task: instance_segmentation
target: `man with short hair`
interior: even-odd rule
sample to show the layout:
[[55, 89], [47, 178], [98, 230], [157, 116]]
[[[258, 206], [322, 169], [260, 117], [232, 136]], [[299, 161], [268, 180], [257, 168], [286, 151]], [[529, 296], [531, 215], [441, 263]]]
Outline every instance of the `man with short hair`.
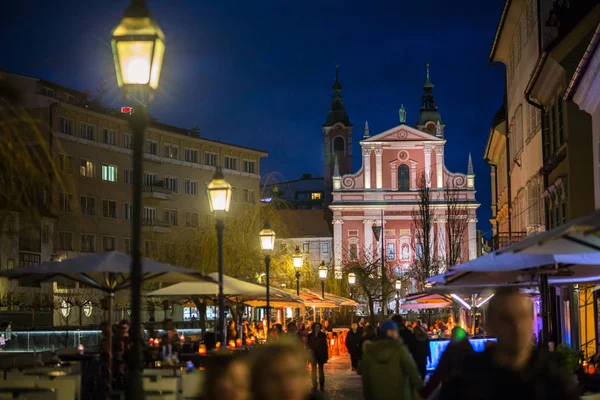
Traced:
[[535, 350], [531, 345], [531, 336], [533, 325], [533, 309], [531, 301], [516, 288], [504, 287], [498, 291], [489, 303], [488, 314], [488, 326], [497, 339], [496, 345], [465, 358], [454, 378], [451, 387], [440, 400], [497, 400], [510, 398], [512, 400], [574, 400], [579, 399], [576, 387], [571, 376], [566, 373], [552, 356], [552, 354]]
[[363, 384], [363, 394], [364, 400], [406, 400], [413, 399], [416, 391], [420, 390], [422, 382], [416, 365], [406, 346], [399, 337], [398, 327], [394, 321], [386, 320], [379, 326], [379, 334], [381, 340], [366, 343], [362, 357], [361, 371]]

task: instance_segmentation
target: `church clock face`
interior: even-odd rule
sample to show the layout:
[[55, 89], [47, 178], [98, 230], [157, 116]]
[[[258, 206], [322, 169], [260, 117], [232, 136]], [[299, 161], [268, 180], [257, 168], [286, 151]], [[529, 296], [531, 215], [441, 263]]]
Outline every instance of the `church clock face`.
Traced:
[[434, 124], [429, 124], [426, 129], [429, 134], [435, 135], [436, 133], [436, 125]]

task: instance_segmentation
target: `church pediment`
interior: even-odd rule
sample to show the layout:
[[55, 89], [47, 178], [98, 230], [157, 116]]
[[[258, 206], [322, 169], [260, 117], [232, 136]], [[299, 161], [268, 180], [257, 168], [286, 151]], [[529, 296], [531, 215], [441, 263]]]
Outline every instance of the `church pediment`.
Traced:
[[403, 124], [376, 135], [368, 138], [361, 141], [361, 143], [382, 142], [407, 141], [434, 141], [445, 142], [445, 140]]

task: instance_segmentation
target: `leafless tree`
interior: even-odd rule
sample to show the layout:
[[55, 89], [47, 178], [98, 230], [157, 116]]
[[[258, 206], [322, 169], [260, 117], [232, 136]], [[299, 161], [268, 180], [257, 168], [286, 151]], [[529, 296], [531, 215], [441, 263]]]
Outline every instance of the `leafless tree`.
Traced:
[[460, 200], [460, 190], [451, 186], [447, 182], [444, 192], [444, 197], [446, 208], [446, 224], [445, 228], [446, 238], [444, 245], [446, 249], [445, 266], [449, 268], [461, 262], [463, 255], [464, 240], [468, 225], [468, 216], [469, 211], [465, 204]]

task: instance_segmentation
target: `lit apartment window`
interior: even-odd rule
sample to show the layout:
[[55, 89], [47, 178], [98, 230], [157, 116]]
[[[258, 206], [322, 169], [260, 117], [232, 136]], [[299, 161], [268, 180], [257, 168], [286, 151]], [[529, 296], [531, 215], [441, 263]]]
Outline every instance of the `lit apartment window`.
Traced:
[[205, 165], [214, 166], [216, 167], [218, 162], [218, 155], [214, 153], [205, 152], [204, 155], [204, 163]]
[[81, 252], [95, 252], [95, 236], [91, 234], [81, 234], [80, 238], [80, 242], [81, 246], [80, 248]]
[[72, 208], [73, 196], [72, 194], [64, 193], [60, 193], [59, 196], [59, 206], [61, 211], [68, 212], [72, 212]]
[[103, 142], [107, 144], [116, 146], [117, 142], [117, 132], [113, 130], [105, 129], [103, 129]]
[[164, 157], [174, 159], [178, 159], [178, 146], [171, 144], [165, 144], [164, 147]]
[[73, 120], [65, 117], [59, 116], [59, 132], [65, 134], [73, 136]]
[[80, 176], [88, 178], [94, 178], [95, 174], [95, 167], [93, 162], [89, 160], [81, 159], [80, 164]]
[[56, 94], [54, 89], [46, 87], [42, 87], [42, 94], [49, 97], [56, 97]]
[[114, 237], [103, 236], [103, 251], [112, 251], [116, 250], [116, 238]]
[[124, 172], [124, 182], [127, 184], [133, 184], [133, 171], [129, 169], [125, 169]]
[[105, 218], [109, 218], [116, 219], [117, 217], [117, 205], [116, 201], [108, 200], [103, 200], [103, 215]]
[[184, 182], [184, 192], [185, 194], [194, 195], [198, 195], [197, 190], [198, 182], [187, 179], [185, 179]]
[[143, 212], [143, 219], [147, 221], [152, 221], [156, 220], [156, 209], [151, 207], [144, 207]]
[[197, 228], [199, 225], [199, 214], [194, 212], [185, 212], [184, 217], [185, 221], [185, 225], [186, 227]]
[[143, 184], [146, 186], [153, 186], [157, 184], [158, 180], [158, 175], [153, 173], [144, 173], [143, 178]]
[[178, 193], [178, 178], [174, 177], [165, 177], [164, 181], [165, 183], [165, 187], [170, 190], [174, 193]]
[[124, 203], [124, 212], [123, 214], [124, 220], [132, 220], [133, 212], [133, 208], [131, 203]]
[[84, 215], [94, 216], [95, 214], [95, 198], [91, 197], [81, 196], [80, 201], [81, 210]]
[[123, 244], [124, 244], [123, 249], [124, 253], [129, 254], [131, 254], [131, 239], [129, 238], [125, 238]]
[[311, 194], [311, 200], [320, 200], [322, 198], [322, 194], [319, 192], [314, 192], [312, 193]]
[[73, 250], [73, 233], [71, 232], [58, 232], [58, 238], [57, 249], [60, 250], [65, 250], [69, 251]]
[[329, 243], [327, 242], [322, 242], [321, 245], [321, 249], [322, 253], [329, 253]]
[[146, 152], [153, 155], [158, 155], [158, 144], [156, 141], [146, 140]]
[[184, 154], [184, 158], [186, 162], [199, 163], [199, 151], [195, 149], [185, 149]]
[[132, 149], [133, 145], [133, 140], [132, 135], [128, 134], [124, 134], [124, 147], [127, 149]]
[[158, 242], [156, 241], [144, 241], [145, 255], [146, 257], [150, 257], [156, 253], [158, 249]]
[[224, 167], [225, 169], [234, 170], [238, 170], [238, 159], [234, 157], [226, 156], [225, 155], [224, 162]]
[[256, 173], [256, 161], [244, 160], [243, 165], [243, 171], [249, 173]]
[[60, 168], [61, 172], [71, 174], [73, 173], [72, 161], [72, 157], [69, 156], [65, 154], [60, 154]]
[[176, 210], [165, 210], [165, 221], [169, 223], [170, 225], [174, 226], [178, 226], [178, 211]]
[[102, 179], [103, 181], [116, 182], [117, 178], [117, 166], [104, 164], [102, 166]]
[[95, 141], [95, 126], [90, 124], [85, 123], [81, 123], [80, 128], [80, 136], [83, 140], [84, 139], [92, 141]]

